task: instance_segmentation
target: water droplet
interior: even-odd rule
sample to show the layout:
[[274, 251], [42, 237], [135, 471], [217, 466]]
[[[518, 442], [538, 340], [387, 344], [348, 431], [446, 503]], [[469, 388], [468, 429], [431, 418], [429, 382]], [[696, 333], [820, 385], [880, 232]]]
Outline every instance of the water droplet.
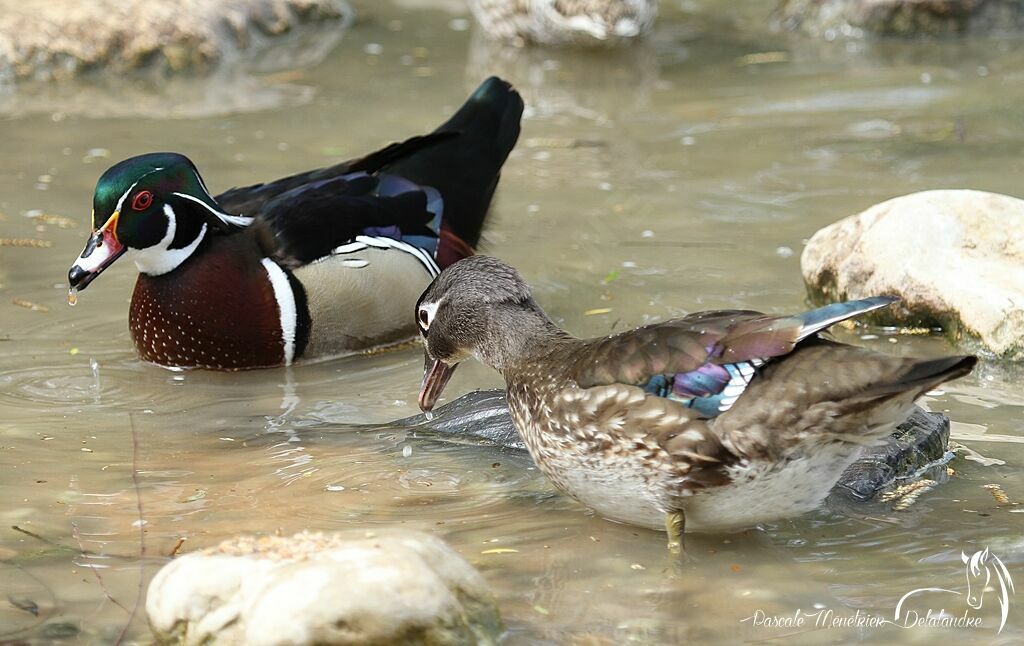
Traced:
[[424, 411], [424, 416], [427, 421], [432, 421], [434, 417], [434, 415], [432, 411]]
[[92, 372], [93, 380], [93, 387], [96, 393], [101, 392], [102, 388], [100, 377], [98, 362], [94, 358], [90, 358], [90, 367]]
[[68, 294], [68, 304], [73, 307], [77, 304], [78, 298], [78, 289], [75, 287], [70, 287]]
[[403, 448], [402, 452], [402, 456], [406, 458], [411, 457], [411, 456], [413, 452], [412, 446], [408, 445], [407, 445]]

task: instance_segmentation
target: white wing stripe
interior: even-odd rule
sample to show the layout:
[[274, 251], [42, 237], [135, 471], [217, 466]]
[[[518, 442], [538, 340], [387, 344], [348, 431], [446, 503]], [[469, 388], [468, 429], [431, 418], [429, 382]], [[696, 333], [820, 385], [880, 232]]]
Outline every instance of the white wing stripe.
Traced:
[[352, 253], [365, 250], [368, 246], [361, 242], [351, 242], [336, 248], [332, 251], [332, 255]]
[[384, 249], [391, 248], [406, 252], [412, 255], [420, 261], [432, 278], [436, 276], [441, 272], [433, 258], [423, 250], [419, 248], [401, 241], [386, 237], [364, 236], [357, 236], [355, 240], [368, 246]]

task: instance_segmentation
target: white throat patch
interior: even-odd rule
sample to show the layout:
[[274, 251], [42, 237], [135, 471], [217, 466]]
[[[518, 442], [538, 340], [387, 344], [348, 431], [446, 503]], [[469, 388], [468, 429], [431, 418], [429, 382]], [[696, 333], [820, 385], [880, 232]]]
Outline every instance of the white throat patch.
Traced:
[[192, 255], [204, 238], [207, 231], [207, 224], [203, 223], [197, 237], [186, 247], [179, 249], [171, 249], [170, 246], [175, 236], [176, 230], [176, 217], [171, 205], [165, 204], [163, 210], [168, 220], [167, 233], [156, 245], [143, 249], [136, 249], [130, 250], [131, 256], [140, 272], [152, 276], [162, 275], [175, 269], [183, 262]]

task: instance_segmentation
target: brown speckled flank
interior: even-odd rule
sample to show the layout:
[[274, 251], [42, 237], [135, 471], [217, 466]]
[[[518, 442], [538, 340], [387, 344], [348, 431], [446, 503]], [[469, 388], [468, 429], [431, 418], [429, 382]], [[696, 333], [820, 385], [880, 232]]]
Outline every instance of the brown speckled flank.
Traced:
[[471, 355], [498, 370], [505, 378], [510, 415], [535, 463], [556, 487], [608, 519], [658, 529], [669, 526], [671, 550], [681, 530], [730, 531], [815, 510], [864, 446], [885, 437], [906, 415], [914, 400], [936, 385], [971, 371], [975, 357], [948, 357], [927, 360], [898, 357], [822, 339], [817, 333], [837, 322], [892, 303], [892, 298], [878, 297], [836, 304], [790, 316], [773, 316], [750, 311], [700, 312], [602, 338], [578, 340], [560, 329], [544, 314], [517, 271], [496, 259], [477, 255], [447, 267], [422, 296], [417, 309], [428, 360], [419, 402], [428, 411], [455, 364]]
[[209, 237], [192, 260], [173, 272], [159, 276], [140, 275], [133, 294], [129, 315], [129, 325], [134, 343], [142, 359], [166, 366], [186, 366], [222, 370], [234, 370], [281, 365], [284, 361], [284, 344], [282, 339], [279, 310], [269, 278], [259, 259], [257, 247], [244, 244], [249, 236]]

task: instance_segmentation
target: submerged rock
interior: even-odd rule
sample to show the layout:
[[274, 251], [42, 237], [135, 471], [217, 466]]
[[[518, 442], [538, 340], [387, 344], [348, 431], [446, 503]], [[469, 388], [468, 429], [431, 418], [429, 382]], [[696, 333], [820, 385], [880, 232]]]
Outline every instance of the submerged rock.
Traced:
[[143, 68], [164, 73], [205, 71], [243, 51], [264, 49], [271, 40], [307, 24], [335, 23], [339, 27], [351, 20], [352, 10], [344, 0], [176, 0], [168, 2], [153, 2], [145, 0], [96, 0], [81, 3], [75, 0], [24, 1], [0, 0], [0, 83], [24, 80], [57, 80], [71, 78], [92, 70], [103, 69], [119, 74]]
[[494, 643], [504, 629], [494, 601], [481, 575], [440, 539], [420, 532], [392, 531], [329, 534], [303, 533], [290, 537], [237, 537], [216, 547], [184, 555], [161, 568], [149, 586], [146, 609], [153, 632], [161, 642], [189, 644], [485, 644]]
[[954, 456], [949, 448], [950, 420], [941, 413], [928, 412], [916, 407], [911, 415], [892, 433], [885, 444], [867, 447], [861, 457], [846, 469], [830, 495], [832, 499], [841, 496], [847, 496], [860, 501], [872, 500], [879, 492], [903, 480], [916, 478], [931, 467], [939, 467], [938, 471], [945, 472], [945, 463]]
[[[851, 497], [855, 500], [866, 501], [898, 481], [912, 477], [928, 467], [945, 463], [952, 455], [949, 451], [949, 420], [945, 415], [925, 411], [915, 407], [914, 411], [890, 436], [884, 444], [867, 448], [859, 460], [846, 469], [833, 489], [831, 496]], [[507, 408], [504, 391], [493, 390], [471, 392], [437, 409], [430, 421], [419, 415], [395, 422], [393, 426], [440, 434], [446, 437], [502, 446], [511, 449], [525, 451], [525, 447], [512, 424]]]
[[937, 36], [959, 34], [981, 34], [1018, 32], [1024, 29], [1024, 4], [1017, 0], [781, 0], [776, 10], [775, 21], [782, 28], [801, 31], [830, 39], [838, 37], [859, 37], [864, 35], [911, 36]]
[[1003, 358], [1024, 360], [1024, 241], [1018, 233], [1024, 229], [1024, 200], [974, 190], [937, 190], [911, 194], [889, 200], [818, 231], [808, 242], [801, 259], [802, 272], [812, 301], [822, 303], [886, 294], [900, 296], [901, 302], [873, 313], [870, 318], [878, 323], [914, 327], [941, 327], [951, 338]]

